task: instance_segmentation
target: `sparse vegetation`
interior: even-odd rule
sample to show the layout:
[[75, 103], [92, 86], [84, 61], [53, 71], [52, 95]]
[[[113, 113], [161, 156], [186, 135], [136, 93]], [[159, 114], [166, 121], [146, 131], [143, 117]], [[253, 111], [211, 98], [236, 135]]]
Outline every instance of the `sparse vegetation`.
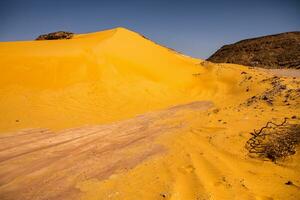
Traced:
[[288, 156], [295, 154], [297, 145], [299, 145], [300, 141], [300, 123], [289, 123], [287, 118], [280, 124], [276, 124], [272, 122], [269, 122], [263, 127], [259, 130], [255, 130], [251, 133], [252, 137], [247, 141], [246, 146], [247, 151], [248, 149], [250, 157], [257, 157], [267, 159], [276, 162], [277, 160], [286, 158]]

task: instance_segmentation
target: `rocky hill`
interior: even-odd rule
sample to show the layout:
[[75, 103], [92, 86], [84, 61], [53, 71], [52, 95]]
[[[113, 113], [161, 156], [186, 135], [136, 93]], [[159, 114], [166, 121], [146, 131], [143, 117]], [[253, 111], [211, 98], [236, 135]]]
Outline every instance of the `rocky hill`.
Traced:
[[36, 38], [36, 40], [51, 40], [66, 39], [71, 39], [73, 37], [74, 33], [62, 31], [57, 31], [59, 32], [55, 32], [41, 35]]
[[300, 69], [300, 32], [287, 32], [282, 34], [271, 35], [255, 38], [243, 40], [233, 44], [223, 46], [211, 56], [207, 60], [212, 62], [221, 63], [232, 63], [244, 65], [249, 66], [267, 68], [289, 68]]

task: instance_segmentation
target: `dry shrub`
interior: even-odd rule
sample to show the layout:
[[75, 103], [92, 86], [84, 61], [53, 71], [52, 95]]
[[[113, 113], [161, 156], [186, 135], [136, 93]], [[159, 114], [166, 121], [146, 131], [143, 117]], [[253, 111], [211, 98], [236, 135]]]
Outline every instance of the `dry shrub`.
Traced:
[[300, 123], [289, 123], [286, 117], [281, 124], [276, 124], [272, 122], [269, 122], [263, 127], [259, 130], [254, 130], [254, 132], [250, 133], [253, 136], [246, 142], [246, 149], [248, 150], [251, 157], [257, 157], [267, 159], [276, 162], [277, 160], [286, 158], [288, 156], [295, 154], [297, 145], [300, 143]]

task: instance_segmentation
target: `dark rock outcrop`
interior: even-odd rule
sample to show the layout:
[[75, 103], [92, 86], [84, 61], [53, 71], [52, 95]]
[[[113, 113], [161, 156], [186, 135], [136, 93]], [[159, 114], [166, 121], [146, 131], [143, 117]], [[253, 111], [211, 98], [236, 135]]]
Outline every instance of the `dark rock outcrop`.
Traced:
[[74, 33], [62, 31], [57, 31], [59, 32], [48, 33], [50, 34], [44, 34], [37, 37], [36, 40], [54, 40], [67, 39], [71, 39], [73, 37]]
[[236, 43], [224, 46], [206, 60], [217, 63], [232, 63], [255, 67], [270, 68], [289, 68], [300, 69], [300, 32], [288, 32], [279, 34], [266, 36], [250, 39], [243, 40]]

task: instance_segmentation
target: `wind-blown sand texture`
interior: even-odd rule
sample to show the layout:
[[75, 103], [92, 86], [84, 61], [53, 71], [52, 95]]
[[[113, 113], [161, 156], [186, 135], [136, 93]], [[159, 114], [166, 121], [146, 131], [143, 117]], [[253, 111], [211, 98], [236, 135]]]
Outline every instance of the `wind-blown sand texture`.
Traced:
[[0, 42], [0, 196], [0, 200], [25, 199], [118, 199], [122, 200], [143, 199], [197, 200], [201, 199], [298, 199], [300, 195], [300, 162], [299, 147], [295, 154], [277, 162], [249, 157], [245, 145], [250, 136], [250, 132], [263, 126], [269, 121], [280, 123], [286, 117], [293, 120], [293, 123], [299, 123], [300, 103], [300, 78], [292, 72], [261, 70], [233, 64], [216, 64], [182, 55], [152, 42], [138, 34], [123, 28], [118, 28], [95, 33], [74, 35], [72, 39], [64, 40], [9, 42]]

